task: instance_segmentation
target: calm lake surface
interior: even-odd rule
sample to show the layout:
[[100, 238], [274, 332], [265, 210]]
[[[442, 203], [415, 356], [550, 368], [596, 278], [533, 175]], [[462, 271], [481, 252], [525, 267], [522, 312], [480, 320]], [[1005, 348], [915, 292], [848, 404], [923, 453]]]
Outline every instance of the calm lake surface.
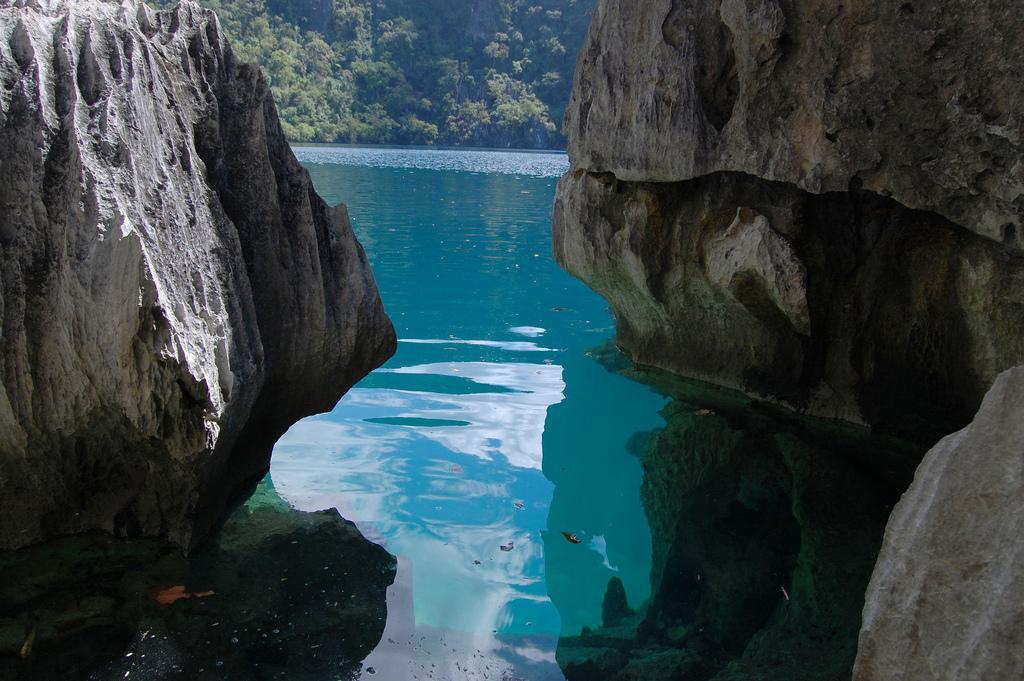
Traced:
[[[400, 341], [395, 357], [349, 392], [331, 413], [297, 423], [275, 447], [271, 476], [278, 493], [300, 511], [335, 507], [368, 537], [399, 557], [398, 578], [388, 592], [388, 619], [382, 642], [364, 663], [363, 678], [563, 679], [554, 658], [558, 638], [602, 625], [601, 603], [612, 576], [621, 579], [631, 606], [650, 597], [651, 534], [640, 498], [641, 464], [626, 448], [632, 435], [665, 425], [658, 413], [666, 399], [649, 388], [605, 369], [587, 351], [606, 344], [615, 332], [605, 301], [558, 268], [551, 254], [551, 216], [556, 180], [569, 166], [564, 154], [299, 146], [295, 155], [309, 169], [318, 192], [330, 203], [347, 202], [355, 230], [368, 255]], [[562, 532], [575, 534], [580, 543], [568, 542]]]

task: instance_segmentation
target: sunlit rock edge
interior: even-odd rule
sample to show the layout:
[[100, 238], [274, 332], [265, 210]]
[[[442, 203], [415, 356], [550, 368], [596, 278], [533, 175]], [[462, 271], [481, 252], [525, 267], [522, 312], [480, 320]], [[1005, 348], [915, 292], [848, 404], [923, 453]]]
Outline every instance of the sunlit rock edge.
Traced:
[[125, 536], [160, 536], [186, 547], [198, 541], [218, 519], [229, 497], [267, 470], [272, 444], [293, 422], [308, 414], [329, 410], [350, 386], [392, 354], [395, 341], [364, 254], [354, 237], [343, 206], [332, 210], [317, 195], [282, 134], [266, 81], [257, 68], [237, 63], [213, 13], [187, 0], [171, 11], [157, 12], [134, 0], [70, 2], [40, 0], [0, 5], [0, 343], [0, 479], [5, 511], [0, 520], [0, 547], [17, 547], [58, 535], [99, 528]]

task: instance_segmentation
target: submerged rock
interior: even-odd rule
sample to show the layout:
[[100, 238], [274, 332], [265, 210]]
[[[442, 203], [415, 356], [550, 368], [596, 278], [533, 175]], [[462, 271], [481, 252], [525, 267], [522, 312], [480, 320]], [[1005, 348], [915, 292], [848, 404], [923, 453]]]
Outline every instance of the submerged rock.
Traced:
[[867, 593], [854, 681], [917, 681], [923, 679], [969, 680], [974, 679], [1007, 680], [1024, 678], [1024, 513], [1024, 366], [1004, 372], [995, 382], [970, 426], [941, 440], [925, 457], [910, 487], [891, 514], [884, 541]]
[[647, 371], [629, 373], [674, 397], [662, 412], [667, 426], [650, 434], [639, 453], [643, 468], [642, 499], [652, 533], [651, 597], [631, 616], [621, 582], [609, 581], [602, 627], [560, 639], [557, 658], [568, 679], [585, 681], [667, 680], [762, 681], [815, 681], [848, 679], [857, 647], [860, 611], [888, 513], [908, 480], [919, 449], [813, 419], [795, 419], [779, 410], [759, 410], [733, 393]]
[[[355, 678], [361, 662], [382, 638], [386, 617], [385, 591], [395, 578], [396, 560], [333, 510], [308, 513], [293, 510], [276, 494], [268, 480], [260, 485], [254, 495], [230, 513], [223, 527], [187, 559], [172, 547], [153, 539], [121, 540], [95, 533], [63, 538], [0, 555], [0, 567], [6, 579], [0, 589], [0, 678], [24, 681], [59, 679], [100, 681], [139, 678], [150, 680], [187, 678], [294, 679]], [[203, 595], [163, 603], [153, 596], [155, 591], [175, 589]], [[17, 654], [30, 632], [34, 634], [34, 647], [28, 656]]]
[[0, 399], [0, 482], [6, 511], [0, 519], [0, 548], [19, 547], [51, 536], [93, 529], [163, 537], [188, 547], [210, 529], [230, 496], [266, 470], [273, 442], [302, 416], [329, 409], [351, 385], [393, 353], [395, 340], [364, 254], [354, 237], [343, 206], [332, 210], [318, 197], [283, 136], [266, 81], [256, 67], [237, 63], [213, 13], [188, 0], [160, 13], [134, 0], [0, 2]]
[[619, 577], [614, 576], [609, 579], [607, 589], [602, 604], [602, 623], [604, 627], [613, 627], [617, 625], [623, 620], [633, 614], [633, 610], [629, 606], [624, 584]]

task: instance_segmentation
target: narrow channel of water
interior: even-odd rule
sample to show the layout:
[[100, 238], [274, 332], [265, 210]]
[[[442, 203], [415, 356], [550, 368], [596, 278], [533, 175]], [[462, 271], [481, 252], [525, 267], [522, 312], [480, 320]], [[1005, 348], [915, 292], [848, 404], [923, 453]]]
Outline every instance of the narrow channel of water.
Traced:
[[568, 166], [564, 155], [550, 154], [313, 147], [295, 150], [326, 200], [348, 202], [356, 232], [367, 251], [400, 340], [397, 356], [351, 391], [332, 413], [300, 422], [277, 444], [272, 465], [273, 484], [286, 500], [304, 511], [334, 507], [399, 558], [397, 581], [389, 592], [389, 618], [383, 641], [363, 665], [382, 678], [500, 678], [561, 679], [554, 653], [559, 636], [601, 625], [601, 603], [611, 577], [620, 578], [630, 602], [640, 603], [650, 595], [651, 536], [640, 498], [641, 465], [627, 449], [632, 435], [665, 424], [658, 412], [666, 400], [647, 387], [606, 370], [587, 354], [613, 337], [613, 323], [604, 301], [559, 269], [551, 256], [550, 221], [555, 182]]

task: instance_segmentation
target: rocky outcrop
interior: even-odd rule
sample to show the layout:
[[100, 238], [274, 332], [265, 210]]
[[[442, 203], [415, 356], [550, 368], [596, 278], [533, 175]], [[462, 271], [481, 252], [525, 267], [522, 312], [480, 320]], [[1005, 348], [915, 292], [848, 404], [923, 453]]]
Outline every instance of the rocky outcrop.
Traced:
[[995, 2], [844, 4], [766, 0], [645, 0], [603, 0], [597, 10], [580, 62], [566, 122], [573, 170], [560, 182], [555, 210], [555, 253], [561, 264], [608, 299], [617, 317], [619, 344], [641, 362], [741, 389], [816, 415], [847, 419], [927, 440], [967, 423], [997, 373], [1024, 360], [1024, 256], [1019, 225], [1024, 207], [1020, 78], [1024, 65], [1007, 46], [1024, 22], [1022, 8]]
[[617, 321], [617, 342], [639, 362], [740, 389], [813, 414], [873, 424], [876, 428], [931, 441], [968, 420], [997, 372], [1024, 359], [1024, 258], [933, 214], [911, 210], [869, 192], [811, 194], [791, 186], [728, 172], [678, 183], [628, 183], [607, 174], [577, 172], [562, 179], [555, 211], [555, 251], [560, 262], [610, 302]]
[[581, 56], [566, 122], [570, 155], [576, 168], [613, 173], [623, 181], [681, 181], [722, 171], [742, 172], [816, 193], [846, 190], [853, 185], [893, 199], [910, 208], [935, 212], [981, 235], [1017, 248], [1024, 246], [1024, 89], [1024, 64], [1017, 52], [1024, 8], [998, 0], [942, 0], [938, 2], [838, 3], [825, 0], [603, 0], [598, 6]]
[[[554, 252], [562, 265], [608, 299], [616, 316], [618, 344], [641, 363], [730, 386], [811, 414], [846, 419], [929, 443], [968, 422], [991, 384], [996, 382], [973, 426], [944, 441], [929, 455], [893, 518], [869, 589], [857, 665], [856, 679], [1008, 679], [1021, 677], [1020, 592], [1022, 457], [1020, 370], [996, 377], [1024, 361], [1024, 171], [1023, 62], [1018, 49], [1024, 6], [995, 0], [840, 4], [815, 0], [600, 0], [580, 61], [566, 122], [572, 170], [560, 181], [554, 215]], [[680, 669], [695, 662], [691, 650], [666, 651]], [[683, 439], [674, 450], [680, 457], [696, 447]], [[746, 643], [738, 664], [756, 650]], [[736, 468], [755, 465], [743, 457]]]
[[266, 82], [257, 68], [236, 62], [214, 14], [189, 1], [161, 13], [133, 0], [29, 0], [0, 3], [0, 427], [0, 479], [5, 511], [0, 521], [0, 547], [17, 547], [57, 534], [100, 528], [124, 535], [158, 535], [188, 547], [207, 531], [238, 488], [267, 469], [272, 444], [296, 419], [332, 407], [346, 389], [393, 352], [395, 335], [381, 305], [370, 269], [343, 211], [329, 208], [319, 197], [285, 141]]
[[967, 680], [972, 679], [1010, 680], [1024, 678], [1024, 524], [1024, 366], [1004, 372], [996, 381], [971, 424], [939, 442], [925, 457], [911, 486], [892, 513], [886, 529], [884, 542], [867, 593], [854, 676], [855, 681], [919, 681], [927, 679]]

